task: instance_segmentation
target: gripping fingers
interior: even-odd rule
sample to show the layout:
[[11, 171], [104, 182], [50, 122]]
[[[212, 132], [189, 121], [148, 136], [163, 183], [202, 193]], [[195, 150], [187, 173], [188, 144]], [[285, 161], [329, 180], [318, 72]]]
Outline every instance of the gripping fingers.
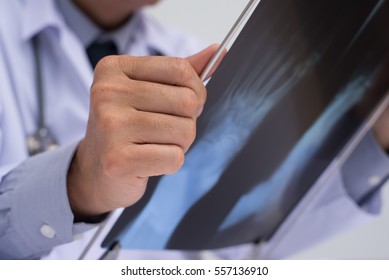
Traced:
[[200, 96], [190, 88], [153, 83], [151, 82], [126, 80], [127, 85], [126, 88], [127, 92], [122, 95], [128, 105], [140, 111], [160, 113], [191, 118], [198, 118], [198, 113], [204, 105], [205, 101], [205, 92]]
[[121, 151], [121, 160], [119, 161], [112, 157], [112, 160], [108, 160], [103, 163], [105, 174], [116, 176], [122, 174], [126, 174], [144, 178], [152, 176], [155, 176], [167, 174], [171, 174], [179, 170], [184, 163], [184, 152], [181, 147], [174, 145], [143, 144], [145, 145], [136, 145], [127, 147]]
[[137, 144], [167, 144], [179, 146], [186, 152], [194, 141], [196, 134], [196, 121], [190, 118], [179, 117], [163, 114], [143, 112], [135, 112], [133, 117], [129, 118], [130, 123], [128, 131], [128, 136], [130, 137], [130, 141]]
[[205, 99], [205, 89], [199, 76], [191, 64], [187, 59], [172, 57], [141, 57], [119, 56], [117, 63], [119, 68], [126, 76], [132, 80], [141, 81], [147, 81], [161, 84], [184, 87], [190, 88], [198, 95], [200, 99]]

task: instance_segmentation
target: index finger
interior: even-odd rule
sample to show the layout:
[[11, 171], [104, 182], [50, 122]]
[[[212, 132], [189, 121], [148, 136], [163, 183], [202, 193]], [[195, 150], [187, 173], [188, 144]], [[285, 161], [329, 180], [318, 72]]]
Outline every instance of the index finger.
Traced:
[[190, 88], [196, 92], [202, 91], [201, 90], [202, 83], [198, 75], [188, 60], [176, 57], [142, 57], [120, 56], [119, 59], [119, 67], [124, 74], [131, 79], [141, 81], [146, 81], [170, 85], [186, 87]]

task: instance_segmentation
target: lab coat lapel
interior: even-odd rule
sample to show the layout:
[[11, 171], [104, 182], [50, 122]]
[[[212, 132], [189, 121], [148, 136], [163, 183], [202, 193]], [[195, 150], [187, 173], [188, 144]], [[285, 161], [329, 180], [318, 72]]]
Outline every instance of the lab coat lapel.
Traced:
[[52, 44], [55, 46], [59, 46], [62, 52], [66, 56], [65, 60], [69, 60], [72, 67], [84, 84], [85, 92], [89, 92], [89, 88], [93, 77], [93, 72], [91, 68], [83, 46], [72, 32], [67, 26], [61, 14], [57, 9], [53, 0], [25, 0], [23, 8], [22, 39], [27, 41], [37, 34], [49, 28], [54, 29], [49, 39], [52, 40]]
[[77, 40], [76, 36], [64, 25], [62, 28], [62, 32], [60, 40], [60, 44], [61, 48], [69, 61], [73, 69], [78, 75], [80, 77], [85, 88], [85, 92], [89, 92], [89, 89], [93, 80], [93, 70], [88, 60], [86, 52], [83, 47], [81, 43]]

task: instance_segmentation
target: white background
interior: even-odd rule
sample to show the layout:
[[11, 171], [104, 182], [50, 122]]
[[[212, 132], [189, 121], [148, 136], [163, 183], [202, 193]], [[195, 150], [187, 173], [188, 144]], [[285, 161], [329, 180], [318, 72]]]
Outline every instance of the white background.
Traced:
[[[238, 17], [240, 13], [248, 2], [248, 0], [163, 0], [157, 5], [151, 8], [150, 11], [156, 18], [168, 24], [182, 29], [197, 36], [203, 40], [210, 43], [220, 43]], [[384, 205], [383, 214], [374, 221], [357, 229], [353, 229], [330, 240], [317, 245], [317, 246], [292, 257], [299, 259], [389, 259], [389, 189], [387, 186], [384, 196]]]

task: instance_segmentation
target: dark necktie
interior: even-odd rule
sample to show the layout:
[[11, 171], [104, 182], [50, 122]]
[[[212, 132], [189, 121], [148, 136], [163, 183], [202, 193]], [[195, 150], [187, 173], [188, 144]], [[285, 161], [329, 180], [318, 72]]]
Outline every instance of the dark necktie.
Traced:
[[110, 55], [114, 55], [118, 54], [118, 51], [116, 45], [111, 41], [108, 41], [104, 42], [93, 42], [86, 50], [89, 59], [93, 68], [95, 68], [96, 64], [100, 61], [99, 60], [106, 56]]

